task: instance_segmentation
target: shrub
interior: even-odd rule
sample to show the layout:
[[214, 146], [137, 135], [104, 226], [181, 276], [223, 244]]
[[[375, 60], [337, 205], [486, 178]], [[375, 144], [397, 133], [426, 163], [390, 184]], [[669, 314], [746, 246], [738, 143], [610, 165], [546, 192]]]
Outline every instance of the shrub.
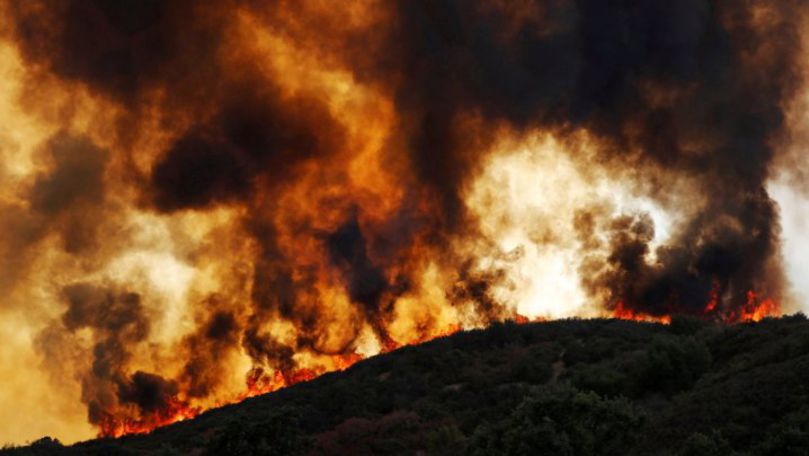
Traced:
[[755, 455], [766, 456], [793, 456], [809, 454], [809, 408], [805, 408], [786, 417], [770, 428], [762, 441], [757, 445], [752, 453]]
[[266, 418], [255, 420], [243, 417], [231, 420], [228, 424], [209, 445], [208, 454], [215, 455], [225, 454], [243, 456], [297, 455], [302, 454], [309, 448], [309, 442], [299, 424], [299, 417], [295, 410], [282, 407]]
[[514, 412], [500, 421], [485, 423], [478, 427], [472, 437], [468, 453], [476, 455], [492, 455], [515, 456], [542, 454], [569, 455], [623, 455], [637, 440], [640, 427], [643, 421], [642, 415], [625, 399], [605, 399], [592, 392], [582, 392], [569, 385], [562, 385], [536, 390], [524, 400]]
[[733, 453], [727, 441], [722, 437], [721, 433], [715, 431], [709, 435], [701, 433], [694, 433], [684, 442], [683, 446], [678, 453], [678, 456], [725, 456]]
[[640, 367], [639, 378], [639, 384], [641, 391], [650, 392], [661, 392], [671, 394], [691, 387], [708, 369], [711, 363], [711, 355], [704, 343], [692, 337], [671, 337], [659, 336], [654, 338], [645, 358]]

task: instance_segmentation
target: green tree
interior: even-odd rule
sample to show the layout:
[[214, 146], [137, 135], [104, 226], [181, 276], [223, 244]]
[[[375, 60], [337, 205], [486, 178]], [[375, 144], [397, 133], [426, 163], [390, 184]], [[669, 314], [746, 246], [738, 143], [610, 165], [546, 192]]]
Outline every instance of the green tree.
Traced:
[[643, 416], [625, 399], [605, 399], [592, 392], [582, 392], [569, 385], [563, 384], [536, 390], [526, 398], [512, 414], [500, 421], [479, 426], [472, 437], [469, 454], [478, 455], [526, 456], [540, 454], [569, 455], [622, 455], [636, 443]]

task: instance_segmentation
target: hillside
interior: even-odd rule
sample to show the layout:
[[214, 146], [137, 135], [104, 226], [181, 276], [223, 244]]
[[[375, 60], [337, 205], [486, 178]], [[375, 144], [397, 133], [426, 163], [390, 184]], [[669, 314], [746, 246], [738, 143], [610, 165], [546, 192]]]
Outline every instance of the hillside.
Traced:
[[517, 325], [509, 322], [481, 330], [464, 332], [366, 360], [343, 372], [324, 375], [316, 380], [205, 413], [194, 420], [178, 423], [148, 435], [83, 442], [67, 448], [45, 438], [29, 447], [0, 450], [3, 456], [37, 454], [82, 454], [113, 455], [158, 454], [316, 455], [425, 454], [519, 455], [543, 454], [786, 455], [809, 454], [809, 324], [803, 314], [753, 323], [728, 326], [707, 323], [687, 317], [675, 317], [670, 326], [617, 320], [571, 320]]

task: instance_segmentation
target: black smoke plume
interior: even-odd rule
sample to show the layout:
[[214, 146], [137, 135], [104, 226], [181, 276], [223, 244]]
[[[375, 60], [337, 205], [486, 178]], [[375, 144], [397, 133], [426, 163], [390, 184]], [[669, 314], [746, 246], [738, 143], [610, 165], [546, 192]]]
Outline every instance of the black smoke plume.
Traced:
[[[453, 258], [450, 241], [474, 235], [474, 218], [464, 205], [464, 196], [483, 164], [499, 126], [518, 132], [548, 131], [561, 138], [583, 131], [592, 137], [604, 166], [614, 170], [634, 168], [651, 198], [666, 202], [678, 177], [689, 177], [686, 193], [703, 202], [667, 244], [653, 248], [653, 219], [642, 214], [626, 214], [605, 220], [594, 212], [576, 216], [578, 240], [592, 252], [607, 250], [604, 258], [583, 254], [581, 268], [584, 288], [609, 309], [621, 305], [653, 316], [675, 313], [705, 314], [709, 293], [716, 292], [721, 303], [706, 316], [727, 317], [749, 302], [749, 291], [779, 299], [783, 285], [779, 254], [778, 207], [765, 189], [774, 155], [773, 141], [785, 127], [784, 106], [799, 90], [800, 25], [807, 6], [799, 0], [588, 0], [383, 2], [382, 23], [337, 34], [338, 24], [305, 15], [307, 5], [229, 0], [224, 2], [76, 0], [36, 2], [12, 2], [8, 10], [21, 55], [37, 75], [54, 76], [98, 95], [123, 112], [109, 139], [128, 157], [115, 161], [138, 186], [140, 209], [160, 215], [208, 211], [224, 205], [238, 207], [239, 223], [254, 243], [247, 308], [228, 307], [228, 299], [214, 296], [200, 299], [196, 331], [182, 340], [189, 357], [178, 380], [126, 369], [131, 346], [142, 342], [151, 328], [138, 294], [83, 282], [64, 289], [67, 310], [58, 325], [70, 334], [87, 327], [93, 331], [93, 361], [81, 384], [93, 423], [118, 404], [133, 404], [145, 411], [158, 408], [184, 384], [190, 397], [205, 397], [217, 385], [217, 358], [241, 346], [259, 366], [287, 371], [296, 367], [294, 356], [301, 349], [329, 355], [348, 349], [367, 322], [384, 341], [393, 298], [409, 289], [407, 251], [421, 249], [457, 266], [457, 282], [444, 292], [449, 302], [472, 302], [485, 321], [506, 317], [491, 289], [503, 276], [474, 271], [472, 258]], [[385, 142], [383, 161], [401, 174], [405, 195], [395, 218], [368, 229], [359, 220], [371, 211], [339, 196], [315, 202], [320, 209], [346, 208], [337, 226], [325, 231], [308, 214], [290, 222], [289, 230], [317, 244], [360, 317], [347, 328], [338, 348], [323, 343], [330, 311], [313, 290], [322, 272], [283, 247], [274, 219], [286, 186], [296, 183], [304, 168], [327, 169], [353, 153], [346, 129], [327, 100], [313, 94], [288, 92], [257, 63], [232, 58], [239, 51], [225, 47], [235, 32], [229, 25], [242, 11], [252, 14], [261, 25], [307, 48], [357, 81], [392, 97], [395, 134]], [[15, 231], [40, 240], [47, 232], [26, 227], [57, 220], [65, 251], [79, 256], [94, 245], [94, 224], [70, 214], [102, 214], [105, 174], [111, 166], [104, 152], [87, 139], [58, 135], [51, 142], [53, 168], [30, 185], [30, 206]], [[129, 146], [149, 108], [163, 113], [158, 123], [183, 126], [145, 171], [132, 165], [140, 152]], [[294, 324], [295, 342], [282, 341], [265, 328], [277, 319]]]

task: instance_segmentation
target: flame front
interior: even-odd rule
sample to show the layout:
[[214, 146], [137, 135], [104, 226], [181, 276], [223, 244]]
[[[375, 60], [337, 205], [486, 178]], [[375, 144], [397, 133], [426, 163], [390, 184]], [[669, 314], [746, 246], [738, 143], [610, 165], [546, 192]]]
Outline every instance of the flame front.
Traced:
[[106, 437], [116, 438], [129, 434], [140, 434], [150, 432], [156, 428], [184, 420], [193, 418], [199, 414], [201, 410], [179, 401], [174, 398], [170, 398], [165, 406], [161, 409], [141, 414], [139, 418], [121, 417], [113, 415], [108, 415], [100, 419], [98, 436], [103, 438]]
[[506, 319], [521, 323], [571, 317], [611, 317], [668, 324], [675, 313], [726, 322], [758, 321], [792, 307], [781, 261], [778, 207], [766, 190], [774, 165], [792, 154], [790, 101], [802, 93], [801, 35], [806, 8], [787, 1], [647, 3], [642, 7], [615, 6], [612, 13], [578, 2], [456, 2], [358, 1], [336, 9], [327, 2], [124, 2], [36, 0], [0, 3], [0, 110], [0, 268], [2, 361], [0, 410], [43, 410], [8, 426], [1, 438], [17, 441], [47, 433], [65, 440], [146, 432], [220, 406], [344, 369], [369, 356]]

